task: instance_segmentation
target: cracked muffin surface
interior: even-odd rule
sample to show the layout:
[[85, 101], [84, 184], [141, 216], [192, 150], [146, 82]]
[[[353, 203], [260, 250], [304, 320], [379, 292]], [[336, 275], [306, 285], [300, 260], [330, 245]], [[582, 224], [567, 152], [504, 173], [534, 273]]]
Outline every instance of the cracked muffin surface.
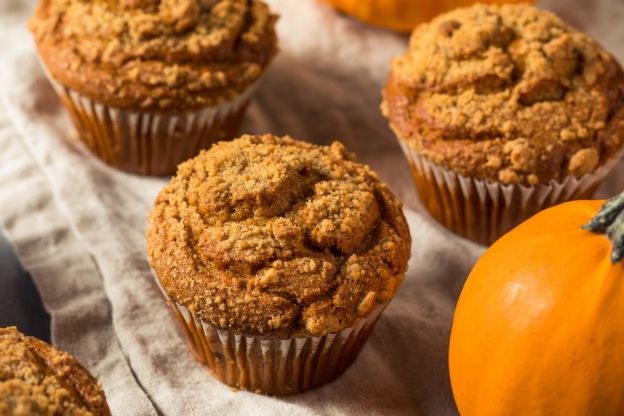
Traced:
[[396, 134], [430, 161], [464, 175], [505, 183], [521, 183], [531, 185], [590, 173], [621, 150], [624, 137], [624, 74], [616, 60], [587, 35], [573, 29], [552, 13], [527, 5], [476, 5], [444, 14], [416, 28], [411, 37], [408, 53], [393, 60], [391, 72], [383, 93], [382, 110]]
[[106, 416], [110, 414], [103, 391], [95, 379], [71, 356], [38, 339], [21, 334], [15, 327], [0, 328], [0, 415], [56, 415], [79, 416]]
[[284, 137], [264, 136], [242, 136], [231, 142], [221, 142], [179, 166], [178, 173], [160, 193], [150, 214], [147, 236], [148, 259], [167, 294], [214, 326], [249, 335], [274, 335], [285, 338], [292, 336], [323, 335], [349, 327], [360, 317], [366, 316], [375, 306], [389, 301], [402, 281], [409, 256], [411, 240], [400, 202], [368, 166], [357, 163], [338, 141], [329, 146], [319, 146]]
[[42, 0], [29, 24], [34, 34], [39, 52], [52, 76], [62, 84], [77, 90], [93, 99], [124, 109], [158, 111], [176, 110], [183, 111], [216, 105], [234, 98], [257, 80], [276, 52], [275, 15], [271, 14], [267, 6], [261, 0]]

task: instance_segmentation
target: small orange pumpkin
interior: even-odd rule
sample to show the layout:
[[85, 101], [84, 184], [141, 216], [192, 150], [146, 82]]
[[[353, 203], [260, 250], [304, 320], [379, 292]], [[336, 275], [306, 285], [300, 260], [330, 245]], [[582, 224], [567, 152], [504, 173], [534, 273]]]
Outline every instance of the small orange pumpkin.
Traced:
[[512, 415], [594, 415], [607, 416], [624, 414], [624, 264], [624, 193], [601, 206], [604, 201], [573, 201], [542, 211], [506, 234], [487, 250], [474, 267], [466, 281], [456, 308], [450, 341], [449, 364], [452, 389], [459, 411], [463, 416]]
[[[430, 20], [436, 15], [458, 7], [468, 6], [478, 1], [475, 0], [325, 0], [339, 11], [353, 16], [366, 23], [401, 32], [411, 32], [417, 24]], [[481, 3], [509, 3], [528, 2], [527, 0], [482, 0]]]

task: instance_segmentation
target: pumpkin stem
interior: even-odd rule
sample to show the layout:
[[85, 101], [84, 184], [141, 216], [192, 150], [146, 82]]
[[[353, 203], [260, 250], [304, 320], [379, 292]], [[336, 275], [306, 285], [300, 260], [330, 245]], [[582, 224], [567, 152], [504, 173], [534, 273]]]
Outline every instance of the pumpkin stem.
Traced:
[[607, 200], [600, 209], [596, 216], [595, 216], [586, 224], [580, 228], [593, 232], [607, 235], [612, 244], [611, 261], [614, 264], [624, 259], [624, 192]]

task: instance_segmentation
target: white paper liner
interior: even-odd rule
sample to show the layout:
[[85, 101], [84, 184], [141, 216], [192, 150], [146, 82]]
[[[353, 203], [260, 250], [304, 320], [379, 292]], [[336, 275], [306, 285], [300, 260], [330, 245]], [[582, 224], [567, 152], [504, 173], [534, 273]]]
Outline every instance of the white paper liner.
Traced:
[[250, 336], [237, 333], [233, 331], [220, 329], [204, 321], [190, 310], [170, 297], [162, 286], [156, 272], [152, 270], [153, 275], [160, 289], [185, 331], [187, 339], [196, 359], [207, 367], [215, 378], [230, 386], [255, 392], [273, 395], [286, 395], [300, 393], [307, 390], [319, 387], [339, 377], [355, 360], [387, 303], [376, 305], [366, 317], [357, 320], [354, 325], [341, 331], [323, 336], [295, 337], [287, 339], [265, 336]]
[[193, 157], [216, 141], [232, 138], [237, 132], [242, 116], [252, 94], [257, 86], [257, 82], [248, 87], [234, 99], [212, 107], [206, 107], [196, 111], [177, 113], [134, 112], [121, 109], [95, 101], [73, 89], [63, 86], [50, 75], [42, 62], [47, 77], [69, 112], [80, 138], [93, 153], [108, 164], [128, 172], [152, 175], [167, 175], [175, 173], [178, 164]]
[[464, 176], [436, 165], [422, 156], [404, 140], [399, 138], [400, 145], [409, 162], [420, 199], [431, 215], [440, 223], [459, 235], [482, 244], [490, 245], [508, 231], [543, 209], [571, 200], [588, 199], [622, 155], [621, 151], [593, 172], [577, 178], [571, 175], [561, 182], [552, 181], [547, 184], [539, 184], [532, 186], [513, 184], [507, 185]]

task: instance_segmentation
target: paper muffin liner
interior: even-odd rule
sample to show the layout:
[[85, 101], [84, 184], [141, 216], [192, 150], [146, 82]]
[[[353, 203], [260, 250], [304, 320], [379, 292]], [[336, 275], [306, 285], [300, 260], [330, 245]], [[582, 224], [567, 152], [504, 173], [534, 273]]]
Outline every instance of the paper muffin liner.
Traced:
[[207, 367], [212, 375], [222, 382], [232, 387], [270, 395], [286, 395], [299, 393], [319, 387], [336, 379], [354, 362], [372, 330], [378, 318], [387, 304], [377, 304], [366, 317], [358, 319], [352, 326], [341, 331], [322, 336], [294, 337], [283, 339], [276, 337], [246, 335], [218, 328], [204, 321], [196, 314], [170, 297], [161, 285], [156, 273], [152, 270], [153, 275], [167, 302], [173, 310], [186, 335], [191, 350], [198, 361]]
[[577, 178], [571, 175], [560, 182], [552, 181], [547, 184], [528, 185], [494, 183], [481, 179], [464, 176], [436, 165], [422, 156], [404, 140], [399, 138], [399, 142], [409, 163], [420, 200], [434, 219], [458, 235], [482, 244], [489, 245], [516, 226], [543, 209], [571, 200], [590, 198], [594, 191], [620, 158], [622, 151], [593, 172]]
[[250, 86], [234, 99], [218, 105], [190, 112], [174, 113], [137, 112], [124, 110], [95, 101], [73, 89], [60, 84], [45, 70], [47, 77], [70, 114], [79, 137], [91, 151], [95, 155], [109, 165], [127, 172], [149, 175], [169, 175], [175, 173], [178, 164], [197, 155], [201, 149], [205, 149], [217, 141], [235, 137], [246, 108], [257, 83]]

